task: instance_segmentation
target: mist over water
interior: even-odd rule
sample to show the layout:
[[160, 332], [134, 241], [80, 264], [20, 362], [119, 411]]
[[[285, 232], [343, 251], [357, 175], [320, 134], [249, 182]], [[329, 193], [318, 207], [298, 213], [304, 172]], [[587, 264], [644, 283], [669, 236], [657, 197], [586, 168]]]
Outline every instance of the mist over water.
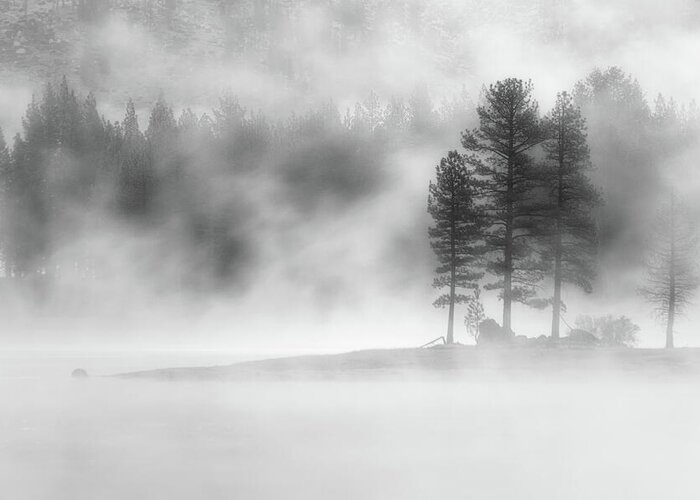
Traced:
[[547, 383], [526, 377], [516, 381], [369, 382], [181, 383], [111, 380], [74, 381], [66, 378], [47, 381], [0, 382], [0, 393], [6, 402], [0, 424], [0, 475], [4, 491], [28, 500], [48, 498], [193, 498], [229, 499], [232, 493], [247, 498], [406, 498], [484, 496], [490, 498], [597, 498], [682, 499], [699, 490], [692, 470], [698, 458], [698, 406], [692, 402], [696, 381], [670, 383], [643, 381], [609, 382], [582, 377]]
[[[650, 350], [664, 346], [664, 325], [639, 292], [654, 239], [650, 220], [672, 191], [684, 201], [691, 221], [699, 217], [700, 73], [694, 66], [700, 46], [700, 2], [693, 0], [333, 0], [121, 0], [41, 1], [0, 0], [0, 129], [22, 176], [0, 161], [0, 499], [38, 500], [217, 499], [589, 499], [682, 500], [700, 498], [696, 471], [700, 458], [700, 417], [698, 356], [700, 309], [694, 297], [675, 322], [676, 350]], [[531, 81], [541, 117], [551, 110], [560, 91], [570, 92], [587, 123], [592, 179], [604, 202], [593, 210], [599, 239], [591, 294], [567, 283], [563, 290], [562, 336], [581, 325], [576, 317], [625, 316], [638, 327], [637, 348], [548, 341], [553, 310], [513, 305], [513, 331], [520, 336], [513, 346], [478, 346], [465, 325], [466, 306], [457, 305], [454, 341], [468, 345], [414, 349], [445, 334], [447, 313], [431, 305], [440, 292], [431, 286], [438, 264], [429, 239], [428, 188], [441, 157], [461, 146], [461, 133], [479, 126], [477, 111], [490, 84], [511, 77]], [[501, 323], [503, 304], [496, 290], [483, 290], [484, 315]], [[538, 284], [538, 296], [549, 300], [554, 285], [549, 277]], [[544, 162], [546, 153], [535, 147], [533, 162]], [[86, 370], [88, 378], [70, 377], [75, 369]]]

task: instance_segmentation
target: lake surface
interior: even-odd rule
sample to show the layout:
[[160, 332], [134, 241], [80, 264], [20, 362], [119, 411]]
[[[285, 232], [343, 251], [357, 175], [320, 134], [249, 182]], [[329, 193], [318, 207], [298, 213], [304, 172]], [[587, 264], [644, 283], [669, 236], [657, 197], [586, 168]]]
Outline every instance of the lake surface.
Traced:
[[230, 383], [222, 382], [163, 382], [92, 377], [82, 381], [68, 377], [76, 366], [98, 375], [138, 369], [230, 363], [237, 360], [230, 353], [192, 352], [95, 354], [16, 352], [0, 356], [0, 498], [27, 500], [132, 499], [440, 499], [700, 499], [696, 470], [700, 459], [700, 404], [696, 381], [607, 380], [583, 376], [550, 382], [538, 379], [515, 381], [359, 381]]

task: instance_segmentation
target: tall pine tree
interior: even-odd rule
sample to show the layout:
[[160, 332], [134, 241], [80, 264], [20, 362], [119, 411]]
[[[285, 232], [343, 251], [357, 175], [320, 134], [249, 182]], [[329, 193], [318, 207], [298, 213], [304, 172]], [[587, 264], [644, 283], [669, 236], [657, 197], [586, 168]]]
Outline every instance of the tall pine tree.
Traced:
[[486, 242], [489, 250], [498, 255], [488, 269], [502, 279], [486, 286], [491, 289], [500, 288], [503, 301], [503, 328], [511, 333], [511, 310], [513, 301], [526, 302], [535, 295], [534, 285], [541, 279], [541, 270], [533, 258], [531, 238], [539, 232], [541, 206], [536, 187], [539, 181], [539, 172], [528, 152], [543, 141], [544, 137], [538, 113], [538, 104], [532, 97], [532, 84], [515, 78], [509, 78], [491, 85], [484, 92], [484, 103], [477, 108], [480, 126], [472, 131], [465, 131], [462, 136], [463, 147], [473, 155], [472, 160], [480, 177], [484, 179], [485, 185], [482, 192], [487, 197], [487, 210], [490, 229]]
[[119, 186], [119, 203], [122, 211], [128, 215], [143, 216], [147, 214], [150, 208], [155, 187], [155, 178], [148, 151], [146, 140], [139, 127], [138, 120], [133, 101], [129, 99], [127, 103], [125, 116], [121, 124], [121, 140]]
[[658, 315], [666, 324], [666, 348], [674, 348], [674, 324], [676, 317], [688, 304], [699, 283], [696, 263], [698, 246], [698, 241], [693, 225], [693, 220], [686, 208], [672, 194], [669, 201], [659, 211], [652, 227], [651, 246], [647, 260], [647, 276], [645, 285], [640, 289], [641, 294], [655, 307]]
[[8, 249], [8, 240], [7, 236], [8, 230], [8, 224], [11, 218], [10, 214], [12, 207], [9, 198], [10, 191], [12, 186], [12, 163], [9, 149], [5, 140], [2, 130], [0, 128], [0, 251], [2, 252], [5, 276], [11, 276], [11, 270], [8, 264], [9, 260]]
[[585, 121], [568, 93], [562, 92], [558, 96], [553, 110], [547, 115], [545, 122], [549, 138], [544, 144], [547, 162], [545, 169], [548, 190], [551, 198], [550, 219], [552, 232], [545, 240], [545, 256], [551, 264], [554, 284], [552, 326], [551, 332], [552, 338], [559, 338], [560, 323], [562, 283], [572, 283], [589, 293], [592, 289], [591, 281], [595, 273], [595, 262], [597, 243], [595, 222], [592, 211], [598, 202], [599, 196], [585, 172], [590, 167], [590, 155], [587, 142]]
[[475, 202], [475, 180], [468, 168], [464, 157], [455, 151], [450, 151], [436, 167], [436, 179], [429, 186], [428, 211], [436, 223], [429, 230], [431, 245], [440, 263], [433, 286], [439, 289], [448, 288], [447, 292], [439, 297], [433, 304], [437, 307], [449, 307], [448, 326], [446, 340], [448, 344], [454, 343], [454, 309], [456, 303], [468, 302], [469, 297], [458, 293], [457, 289], [473, 289], [483, 274], [480, 269], [480, 260], [485, 248], [481, 242], [481, 236], [483, 229], [483, 214], [481, 209]]

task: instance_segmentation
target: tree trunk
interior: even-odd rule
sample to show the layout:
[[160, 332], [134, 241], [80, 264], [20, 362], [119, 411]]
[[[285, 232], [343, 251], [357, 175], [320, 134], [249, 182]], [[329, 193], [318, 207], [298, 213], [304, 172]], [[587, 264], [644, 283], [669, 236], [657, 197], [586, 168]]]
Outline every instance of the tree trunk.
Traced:
[[503, 328], [509, 335], [512, 331], [511, 324], [512, 291], [513, 243], [513, 218], [514, 189], [513, 182], [514, 170], [513, 160], [511, 158], [508, 163], [508, 176], [506, 218], [504, 260], [504, 281], [503, 298], [504, 302], [503, 309]]
[[675, 312], [675, 306], [674, 301], [669, 302], [667, 323], [666, 336], [666, 348], [674, 348], [674, 341], [673, 332]]
[[666, 344], [665, 348], [673, 348], [674, 346], [673, 329], [674, 325], [676, 301], [676, 270], [675, 266], [676, 260], [676, 240], [675, 227], [675, 213], [674, 200], [672, 196], [671, 201], [671, 226], [670, 230], [671, 234], [671, 248], [669, 272], [669, 297], [667, 315]]
[[456, 235], [455, 218], [455, 212], [454, 201], [453, 203], [453, 211], [451, 225], [451, 247], [450, 272], [451, 270], [450, 279], [450, 301], [449, 306], [448, 329], [446, 339], [446, 344], [452, 344], [454, 341], [454, 320], [455, 298], [455, 289], [456, 287], [455, 283], [456, 275], [456, 248], [455, 239]]
[[503, 307], [503, 325], [502, 325], [506, 332], [510, 333], [512, 331], [511, 324], [512, 293], [512, 272], [510, 267], [512, 266], [512, 251], [509, 243], [505, 249], [504, 262], [505, 269], [504, 276], [504, 283], [503, 298], [504, 302]]
[[452, 275], [452, 283], [450, 289], [450, 299], [449, 310], [448, 327], [446, 339], [446, 343], [450, 344], [454, 343], [454, 307], [455, 297], [454, 274], [454, 269]]
[[564, 171], [564, 130], [562, 120], [560, 117], [559, 133], [558, 171], [557, 174], [558, 179], [557, 192], [557, 203], [555, 225], [555, 246], [554, 279], [553, 311], [551, 337], [553, 339], [560, 339], [561, 295], [562, 269], [562, 248], [561, 217], [563, 206], [564, 195], [563, 191]]
[[551, 337], [554, 339], [560, 339], [560, 326], [561, 304], [561, 248], [560, 237], [558, 237], [557, 247], [555, 255], [554, 286], [553, 311]]

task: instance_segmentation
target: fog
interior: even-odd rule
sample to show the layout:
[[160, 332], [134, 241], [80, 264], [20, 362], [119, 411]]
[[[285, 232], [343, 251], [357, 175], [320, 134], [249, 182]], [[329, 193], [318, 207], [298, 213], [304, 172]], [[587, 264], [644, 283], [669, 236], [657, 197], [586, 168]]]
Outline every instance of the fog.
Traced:
[[[428, 381], [346, 381], [234, 383], [226, 382], [177, 383], [106, 379], [74, 380], [58, 377], [45, 357], [40, 373], [4, 363], [0, 383], [3, 411], [0, 421], [0, 478], [5, 492], [25, 499], [62, 498], [230, 498], [232, 494], [247, 498], [388, 498], [463, 497], [573, 499], [634, 497], [679, 499], [694, 495], [699, 490], [693, 471], [698, 459], [698, 405], [693, 403], [697, 379], [656, 379], [610, 375], [561, 377], [553, 384], [536, 377], [494, 378], [481, 374], [469, 379], [451, 378]], [[114, 357], [73, 360], [87, 365], [134, 368], [133, 353], [130, 361]], [[151, 365], [188, 363], [178, 354], [150, 358]], [[204, 362], [189, 353], [189, 362]]]
[[[700, 3], [695, 0], [429, 0], [60, 1], [0, 0], [0, 127], [9, 149], [0, 151], [0, 494], [19, 499], [393, 499], [456, 498], [515, 499], [687, 499], [696, 497], [700, 407], [696, 401], [700, 308], [694, 298], [675, 322], [676, 350], [651, 350], [664, 346], [664, 325], [639, 292], [653, 239], [650, 220], [672, 191], [684, 200], [693, 219], [700, 215], [700, 118], [694, 101], [699, 98]], [[480, 125], [476, 110], [491, 83], [511, 77], [532, 81], [540, 115], [550, 112], [560, 91], [572, 92], [588, 127], [592, 179], [604, 202], [594, 209], [598, 241], [592, 294], [567, 283], [563, 289], [563, 336], [577, 326], [578, 315], [627, 317], [640, 328], [635, 347], [548, 341], [553, 310], [513, 305], [513, 330], [520, 342], [511, 346], [478, 346], [464, 323], [466, 306], [456, 306], [455, 345], [413, 349], [446, 334], [447, 311], [431, 306], [439, 292], [431, 286], [438, 262], [429, 241], [428, 187], [444, 154], [460, 147], [461, 132]], [[503, 305], [496, 289], [483, 291], [484, 316], [501, 322]], [[538, 297], [550, 299], [553, 285], [550, 277], [539, 283]], [[69, 376], [76, 369], [86, 370], [88, 378]]]
[[[618, 66], [638, 80], [650, 107], [659, 92], [685, 105], [696, 98], [700, 77], [688, 63], [697, 47], [698, 2], [677, 0], [661, 8], [654, 2], [418, 2], [353, 2], [344, 9], [315, 3], [214, 5], [191, 1], [175, 8], [130, 2], [91, 18], [77, 19], [69, 6], [53, 12], [66, 23], [77, 23], [74, 32], [53, 22], [51, 40], [27, 27], [19, 12], [9, 7], [5, 35], [14, 48], [5, 52], [1, 74], [0, 123], [8, 140], [20, 127], [22, 114], [31, 94], [41, 92], [41, 81], [56, 80], [63, 74], [80, 93], [94, 92], [100, 112], [109, 120], [121, 120], [126, 99], [134, 98], [142, 129], [155, 99], [162, 95], [177, 113], [186, 108], [210, 115], [223, 94], [234, 94], [249, 112], [260, 112], [273, 122], [331, 103], [342, 114], [374, 91], [384, 105], [394, 98], [408, 100], [424, 88], [436, 109], [459, 97], [460, 115], [436, 137], [425, 136], [388, 154], [368, 171], [374, 176], [358, 186], [356, 178], [340, 179], [329, 189], [320, 172], [300, 180], [279, 179], [264, 173], [229, 185], [210, 173], [203, 187], [203, 197], [237, 199], [241, 219], [233, 223], [240, 237], [253, 243], [235, 294], [206, 294], [197, 305], [166, 292], [182, 264], [177, 248], [167, 248], [111, 221], [83, 240], [61, 243], [53, 258], [68, 265], [76, 254], [91, 248], [111, 271], [109, 280], [84, 293], [98, 297], [91, 308], [45, 307], [39, 313], [21, 297], [9, 296], [12, 343], [32, 342], [23, 332], [59, 330], [65, 342], [111, 344], [112, 331], [138, 344], [224, 345], [264, 350], [281, 345], [291, 349], [415, 345], [434, 337], [444, 321], [442, 312], [430, 308], [433, 260], [424, 231], [430, 221], [425, 213], [426, 188], [435, 164], [448, 148], [458, 148], [460, 130], [476, 125], [473, 106], [479, 102], [482, 86], [509, 75], [532, 80], [543, 114], [552, 105], [557, 91], [570, 89], [596, 67]], [[636, 293], [641, 272], [635, 268], [606, 281], [608, 268], [603, 267], [594, 296], [565, 289], [569, 324], [580, 314], [626, 314], [643, 327], [642, 345], [659, 345], [660, 329]], [[518, 334], [539, 335], [548, 328], [548, 313], [517, 306]], [[265, 204], [260, 198], [276, 195], [280, 181], [295, 189], [298, 202]], [[682, 345], [695, 345], [693, 308], [678, 326]], [[499, 319], [499, 301], [492, 294], [485, 298], [488, 315]], [[671, 160], [691, 169], [694, 147]], [[609, 159], [593, 146], [593, 160], [599, 171]], [[680, 183], [691, 198], [696, 192], [685, 177]], [[300, 201], [321, 200], [300, 210]], [[55, 336], [43, 340], [60, 345], [64, 341]], [[47, 62], [46, 42], [51, 46], [52, 62]], [[87, 287], [83, 282], [65, 285], [72, 289]], [[37, 17], [49, 7], [35, 5]], [[614, 193], [620, 186], [604, 186]]]

